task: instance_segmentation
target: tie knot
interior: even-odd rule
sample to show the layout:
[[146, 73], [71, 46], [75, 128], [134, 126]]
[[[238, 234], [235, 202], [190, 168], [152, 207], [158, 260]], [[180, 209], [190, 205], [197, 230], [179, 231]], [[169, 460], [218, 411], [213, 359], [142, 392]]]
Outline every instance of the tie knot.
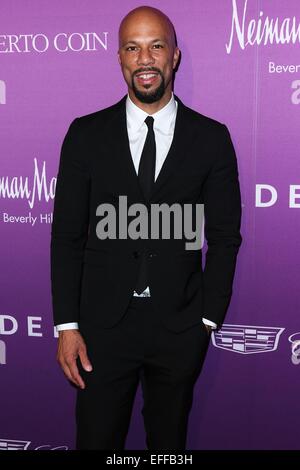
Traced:
[[154, 119], [152, 116], [147, 116], [147, 119], [146, 117], [145, 122], [148, 127], [148, 129], [153, 129]]

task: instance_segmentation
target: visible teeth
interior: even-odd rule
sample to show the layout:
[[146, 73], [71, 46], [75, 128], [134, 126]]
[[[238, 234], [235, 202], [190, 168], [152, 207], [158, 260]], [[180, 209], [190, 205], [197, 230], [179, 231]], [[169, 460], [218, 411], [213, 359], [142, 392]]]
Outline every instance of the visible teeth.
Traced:
[[139, 75], [140, 78], [146, 79], [151, 78], [157, 75], [155, 74], [142, 74], [144, 75]]

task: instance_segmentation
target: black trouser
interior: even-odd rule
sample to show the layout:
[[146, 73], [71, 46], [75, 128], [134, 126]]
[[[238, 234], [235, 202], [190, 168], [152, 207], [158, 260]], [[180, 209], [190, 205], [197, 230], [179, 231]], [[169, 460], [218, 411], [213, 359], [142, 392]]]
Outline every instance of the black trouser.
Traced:
[[93, 366], [93, 372], [85, 372], [79, 365], [79, 370], [86, 384], [85, 390], [78, 390], [76, 408], [77, 430], [77, 442], [76, 446], [77, 450], [90, 449], [119, 450], [124, 449], [137, 387], [141, 378], [144, 403], [142, 411], [146, 434], [146, 442], [148, 450], [184, 450], [186, 445], [188, 417], [192, 405], [194, 384], [200, 373], [209, 342], [209, 336], [202, 322], [180, 333], [174, 333], [166, 329], [161, 323], [159, 316], [152, 307], [151, 297], [133, 297], [125, 314], [118, 324], [109, 329], [98, 328], [80, 324], [80, 330], [86, 342], [88, 355]]

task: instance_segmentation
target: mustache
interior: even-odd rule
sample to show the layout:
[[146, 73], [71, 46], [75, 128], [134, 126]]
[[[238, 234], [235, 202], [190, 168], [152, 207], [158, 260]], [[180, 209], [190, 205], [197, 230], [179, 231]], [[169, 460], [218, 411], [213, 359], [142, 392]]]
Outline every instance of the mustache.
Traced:
[[155, 72], [159, 74], [160, 76], [162, 75], [161, 71], [157, 68], [156, 67], [152, 67], [150, 68], [141, 68], [135, 71], [132, 75], [134, 78], [137, 74], [142, 73], [151, 72]]

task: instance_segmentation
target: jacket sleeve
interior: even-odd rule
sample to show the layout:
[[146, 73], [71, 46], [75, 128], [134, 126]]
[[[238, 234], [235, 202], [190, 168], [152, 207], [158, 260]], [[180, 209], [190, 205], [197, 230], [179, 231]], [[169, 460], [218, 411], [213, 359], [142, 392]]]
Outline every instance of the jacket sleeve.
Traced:
[[207, 244], [207, 249], [203, 276], [204, 284], [204, 297], [203, 310], [206, 318], [216, 323], [220, 327], [223, 323], [232, 293], [232, 288], [237, 256], [242, 240], [240, 232], [241, 216], [241, 201], [236, 154], [227, 127], [222, 124], [219, 148], [212, 168], [204, 184], [203, 190], [204, 216], [204, 231]]
[[79, 314], [82, 268], [83, 254], [88, 235], [89, 215], [89, 193], [90, 181], [85, 154], [80, 135], [80, 121], [77, 117], [71, 124], [62, 144], [56, 185], [51, 236], [50, 256], [51, 260], [51, 287], [54, 324], [78, 322]]

